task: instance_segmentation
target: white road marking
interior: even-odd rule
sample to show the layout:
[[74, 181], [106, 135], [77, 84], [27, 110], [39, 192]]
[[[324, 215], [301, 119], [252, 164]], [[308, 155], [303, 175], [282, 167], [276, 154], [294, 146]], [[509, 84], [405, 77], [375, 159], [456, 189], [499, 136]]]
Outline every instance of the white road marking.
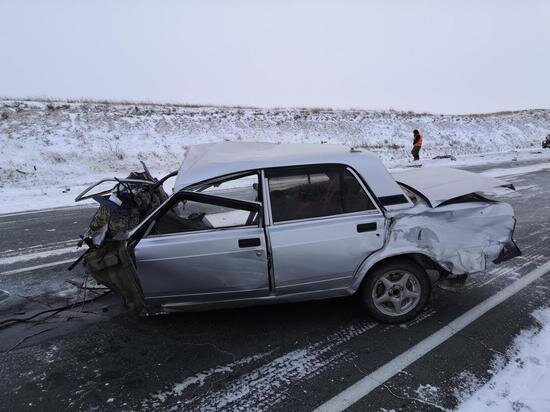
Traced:
[[33, 253], [28, 253], [5, 257], [0, 258], [0, 265], [8, 265], [20, 262], [26, 261], [46, 258], [51, 256], [55, 256], [68, 254], [80, 252], [75, 245], [72, 246], [55, 249], [38, 251]]
[[32, 214], [52, 212], [75, 209], [74, 210], [91, 208], [95, 208], [97, 206], [91, 202], [90, 204], [86, 204], [73, 206], [69, 206], [43, 209], [18, 212], [4, 214], [0, 214], [0, 218], [10, 217], [11, 216], [20, 216]]
[[550, 271], [550, 261], [535, 269], [494, 295], [485, 300], [420, 342], [343, 391], [317, 408], [314, 412], [343, 411], [367, 395], [379, 386], [447, 340], [495, 307], [520, 291]]
[[66, 264], [74, 262], [77, 258], [72, 258], [72, 259], [57, 261], [39, 265], [26, 267], [12, 270], [3, 272], [0, 272], [0, 276], [16, 274], [25, 272], [54, 266]]
[[11, 220], [13, 221], [8, 221], [0, 222], [0, 225], [10, 224], [12, 223], [16, 223], [19, 221], [15, 220]]
[[60, 247], [64, 247], [72, 245], [76, 245], [80, 239], [76, 238], [77, 239], [70, 239], [66, 240], [28, 246], [21, 248], [13, 249], [9, 249], [0, 251], [0, 259], [4, 257], [19, 255], [21, 254], [34, 253], [37, 251], [52, 250]]

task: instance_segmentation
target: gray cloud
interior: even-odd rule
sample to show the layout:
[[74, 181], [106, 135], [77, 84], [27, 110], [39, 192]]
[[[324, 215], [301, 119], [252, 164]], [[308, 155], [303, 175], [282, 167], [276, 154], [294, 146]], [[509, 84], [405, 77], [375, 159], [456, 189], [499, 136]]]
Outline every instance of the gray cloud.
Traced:
[[82, 2], [54, 0], [0, 0], [0, 95], [105, 98], [201, 103], [271, 106], [303, 106], [385, 108], [440, 112], [478, 112], [540, 107], [550, 108], [550, 2], [543, 0], [507, 1], [441, 1], [381, 0], [364, 1], [216, 0], [184, 1], [97, 0]]

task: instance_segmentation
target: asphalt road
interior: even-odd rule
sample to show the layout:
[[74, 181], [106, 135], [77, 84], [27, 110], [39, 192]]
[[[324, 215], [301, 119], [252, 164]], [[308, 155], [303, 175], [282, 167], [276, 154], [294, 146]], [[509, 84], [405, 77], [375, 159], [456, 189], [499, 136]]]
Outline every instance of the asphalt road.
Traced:
[[[94, 211], [88, 208], [53, 210], [35, 213], [0, 215], [0, 291], [0, 333], [0, 410], [255, 410], [310, 410], [316, 408], [376, 369], [385, 365], [447, 324], [550, 260], [550, 171], [544, 170], [506, 178], [519, 189], [501, 197], [513, 205], [518, 220], [515, 237], [524, 255], [499, 266], [487, 273], [470, 276], [464, 290], [452, 292], [436, 288], [427, 309], [415, 320], [405, 325], [393, 326], [379, 324], [365, 315], [352, 298], [232, 310], [141, 318], [127, 314], [114, 295], [103, 296], [94, 301], [59, 312], [52, 311], [30, 320], [7, 327], [2, 321], [12, 318], [27, 318], [38, 312], [72, 304], [105, 293], [88, 280], [89, 289], [78, 288], [87, 279], [79, 265], [70, 273], [65, 268], [79, 253], [72, 247]], [[547, 305], [550, 295], [550, 274], [547, 274], [485, 314], [458, 333], [407, 367], [351, 406], [351, 410], [438, 410], [452, 408], [458, 403], [457, 394], [468, 390], [473, 382], [487, 380], [495, 354], [503, 354], [519, 330], [537, 326], [529, 314], [536, 308]], [[500, 167], [524, 166], [512, 163]]]

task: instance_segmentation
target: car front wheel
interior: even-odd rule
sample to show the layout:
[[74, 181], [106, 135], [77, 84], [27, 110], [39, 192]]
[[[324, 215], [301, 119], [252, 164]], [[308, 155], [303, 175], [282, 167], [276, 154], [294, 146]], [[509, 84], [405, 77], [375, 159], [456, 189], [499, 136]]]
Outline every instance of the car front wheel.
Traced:
[[424, 269], [414, 262], [406, 259], [396, 259], [381, 264], [368, 274], [361, 288], [360, 295], [363, 304], [371, 316], [384, 323], [401, 323], [415, 318], [422, 310], [428, 301], [431, 287], [429, 279]]

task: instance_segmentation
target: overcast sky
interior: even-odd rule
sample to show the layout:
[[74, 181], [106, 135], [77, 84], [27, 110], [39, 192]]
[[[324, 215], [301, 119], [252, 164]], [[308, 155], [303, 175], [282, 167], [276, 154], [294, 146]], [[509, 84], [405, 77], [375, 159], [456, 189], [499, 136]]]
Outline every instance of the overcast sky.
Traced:
[[263, 106], [310, 106], [381, 109], [389, 108], [446, 113], [483, 112], [528, 108], [550, 108], [550, 0], [421, 1], [409, 0], [314, 0], [201, 0], [193, 1], [89, 0], [0, 0], [0, 95], [11, 97], [36, 96], [164, 101], [188, 103]]

